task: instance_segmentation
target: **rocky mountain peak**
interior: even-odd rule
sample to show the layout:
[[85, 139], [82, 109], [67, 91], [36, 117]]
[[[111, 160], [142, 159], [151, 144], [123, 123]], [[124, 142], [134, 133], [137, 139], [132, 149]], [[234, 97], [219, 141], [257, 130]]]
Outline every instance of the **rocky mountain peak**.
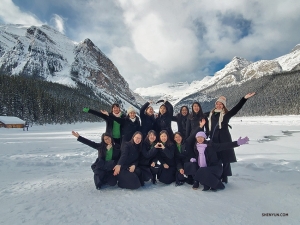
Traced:
[[76, 87], [78, 82], [89, 86], [98, 95], [104, 96], [108, 103], [118, 102], [126, 104], [138, 105], [133, 94], [124, 78], [120, 74], [118, 70], [109, 58], [88, 38], [77, 44], [63, 34], [52, 28], [46, 25], [40, 26], [6, 25], [0, 25], [0, 72], [10, 75], [33, 76], [45, 80], [63, 84], [69, 86]]

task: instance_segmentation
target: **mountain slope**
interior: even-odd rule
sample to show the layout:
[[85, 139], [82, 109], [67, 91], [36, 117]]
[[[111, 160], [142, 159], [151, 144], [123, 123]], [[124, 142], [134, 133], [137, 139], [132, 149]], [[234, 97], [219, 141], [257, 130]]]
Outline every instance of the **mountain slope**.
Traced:
[[76, 88], [79, 82], [89, 86], [93, 91], [96, 96], [105, 96], [105, 100], [109, 104], [114, 102], [118, 102], [125, 107], [129, 105], [139, 106], [127, 83], [113, 63], [101, 51], [91, 40], [87, 39], [80, 43], [76, 43], [54, 29], [46, 25], [40, 26], [8, 25], [0, 25], [0, 73], [10, 75], [17, 75], [34, 77], [40, 79], [55, 82]]

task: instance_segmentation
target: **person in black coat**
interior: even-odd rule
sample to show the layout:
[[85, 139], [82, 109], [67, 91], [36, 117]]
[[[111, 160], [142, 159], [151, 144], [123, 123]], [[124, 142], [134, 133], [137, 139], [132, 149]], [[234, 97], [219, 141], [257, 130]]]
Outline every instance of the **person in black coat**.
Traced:
[[170, 184], [175, 181], [176, 167], [174, 154], [175, 150], [175, 146], [169, 138], [168, 133], [168, 132], [164, 130], [160, 132], [159, 136], [159, 140], [154, 147], [159, 149], [157, 153], [156, 157], [160, 164], [155, 163], [158, 167], [158, 171], [153, 167], [150, 167], [154, 175], [156, 171], [157, 171], [157, 177], [159, 181], [166, 184]]
[[72, 135], [76, 137], [78, 141], [89, 146], [98, 150], [98, 157], [95, 162], [91, 166], [94, 173], [94, 182], [97, 190], [101, 189], [101, 186], [107, 183], [111, 186], [115, 186], [117, 182], [116, 176], [113, 176], [113, 169], [119, 159], [120, 155], [120, 147], [118, 144], [114, 143], [112, 138], [110, 134], [104, 133], [102, 134], [100, 143], [96, 143], [79, 135], [79, 133], [72, 131]]
[[[209, 116], [207, 112], [209, 123], [209, 131], [210, 139], [215, 143], [222, 143], [231, 142], [232, 140], [228, 127], [229, 127], [229, 121], [232, 117], [238, 113], [238, 112], [243, 106], [249, 98], [256, 94], [253, 92], [246, 95], [239, 101], [237, 105], [230, 110], [226, 109], [226, 99], [223, 95], [215, 102], [215, 107], [209, 114]], [[228, 176], [232, 176], [232, 173], [230, 163], [237, 162], [236, 158], [235, 153], [233, 148], [228, 148], [227, 150], [219, 152], [218, 155], [221, 160], [223, 164], [223, 168], [222, 181], [228, 184]]]
[[131, 140], [128, 142], [123, 143], [121, 149], [121, 155], [119, 160], [116, 166], [113, 168], [114, 172], [113, 174], [117, 177], [118, 181], [118, 186], [121, 188], [132, 189], [136, 189], [140, 187], [140, 186], [144, 186], [144, 182], [140, 168], [138, 167], [138, 163], [139, 159], [142, 149], [142, 136], [141, 132], [138, 131], [133, 135]]
[[183, 138], [180, 132], [175, 132], [174, 135], [174, 140], [176, 148], [175, 149], [175, 153], [176, 173], [176, 186], [179, 186], [184, 184], [184, 182], [187, 182], [189, 184], [193, 184], [193, 177], [189, 175], [190, 176], [185, 175], [184, 168], [184, 164], [191, 161], [185, 144], [183, 140]]
[[[203, 113], [202, 108], [199, 102], [194, 102], [192, 105], [192, 112], [188, 115], [186, 125], [186, 132], [185, 136], [187, 140], [188, 139], [194, 129], [198, 129], [199, 123], [203, 118], [206, 120], [206, 124], [207, 124], [207, 118], [205, 114]], [[203, 129], [202, 131], [208, 132], [208, 125], [205, 125], [206, 126], [201, 129]], [[192, 137], [193, 139], [195, 138], [193, 137]]]
[[156, 119], [155, 120], [155, 130], [158, 134], [163, 130], [167, 131], [168, 134], [170, 138], [173, 138], [173, 132], [171, 126], [172, 121], [173, 117], [173, 106], [167, 101], [166, 101], [161, 100], [156, 103], [163, 102], [165, 102], [160, 106], [158, 115]]
[[[110, 134], [113, 138], [115, 143], [119, 143], [117, 144], [121, 145], [122, 130], [122, 126], [117, 122], [112, 119], [112, 118], [105, 114], [100, 109], [100, 112], [86, 107], [82, 109], [84, 110], [82, 111], [87, 112], [97, 116], [105, 120], [106, 122], [106, 129], [105, 133], [106, 133]], [[110, 114], [121, 118], [126, 117], [121, 112], [119, 104], [115, 103], [112, 105], [112, 109]]]
[[216, 143], [208, 142], [205, 140], [207, 137], [203, 131], [199, 131], [195, 136], [197, 141], [194, 149], [195, 157], [190, 160], [193, 163], [195, 163], [198, 169], [193, 175], [195, 181], [192, 189], [198, 189], [199, 183], [203, 185], [203, 191], [207, 191], [210, 190], [214, 191], [221, 190], [225, 188], [224, 184], [222, 183], [220, 179], [222, 172], [222, 161], [218, 158], [217, 153], [224, 150], [228, 148], [234, 148], [239, 146], [243, 144], [247, 144], [249, 140], [249, 137], [242, 138], [240, 137], [237, 141], [225, 143], [219, 144], [221, 143]]
[[157, 153], [158, 149], [158, 148], [153, 147], [156, 145], [156, 133], [154, 130], [150, 130], [144, 140], [142, 150], [142, 154], [140, 154], [139, 163], [138, 162], [138, 167], [142, 170], [143, 176], [144, 181], [148, 181], [151, 179], [153, 183], [154, 181], [153, 175], [150, 169], [150, 166], [155, 167], [155, 157]]
[[180, 112], [175, 116], [174, 115], [172, 120], [177, 122], [178, 131], [181, 135], [184, 141], [187, 138], [185, 137], [186, 133], [187, 119], [189, 114], [189, 110], [187, 106], [183, 106], [180, 108]]
[[127, 111], [127, 116], [125, 117], [117, 117], [113, 114], [111, 113], [110, 115], [106, 110], [100, 111], [104, 114], [108, 116], [115, 121], [120, 124], [122, 128], [122, 132], [121, 143], [127, 142], [130, 141], [133, 135], [136, 131], [140, 131], [140, 121], [138, 117], [137, 118], [135, 110], [133, 107], [129, 107]]
[[141, 130], [143, 137], [146, 137], [149, 131], [155, 129], [155, 122], [154, 111], [152, 106], [150, 106], [151, 102], [146, 102], [140, 109], [141, 126]]

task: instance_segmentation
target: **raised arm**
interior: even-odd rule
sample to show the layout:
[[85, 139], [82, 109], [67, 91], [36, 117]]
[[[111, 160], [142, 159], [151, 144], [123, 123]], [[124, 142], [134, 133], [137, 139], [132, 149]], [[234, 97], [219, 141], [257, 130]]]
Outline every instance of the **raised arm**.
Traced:
[[83, 111], [94, 115], [99, 117], [105, 120], [107, 120], [109, 118], [108, 115], [105, 114], [100, 111], [100, 112], [86, 107], [82, 109], [84, 110]]
[[244, 96], [239, 102], [239, 103], [230, 110], [226, 115], [227, 118], [228, 116], [228, 119], [232, 117], [238, 113], [240, 109], [241, 109], [248, 99], [255, 95], [255, 92], [251, 92], [253, 93], [249, 93]]
[[97, 143], [83, 137], [78, 134], [80, 133], [72, 131], [72, 135], [76, 137], [77, 137], [77, 141], [78, 141], [95, 149], [98, 149], [100, 145], [100, 143]]

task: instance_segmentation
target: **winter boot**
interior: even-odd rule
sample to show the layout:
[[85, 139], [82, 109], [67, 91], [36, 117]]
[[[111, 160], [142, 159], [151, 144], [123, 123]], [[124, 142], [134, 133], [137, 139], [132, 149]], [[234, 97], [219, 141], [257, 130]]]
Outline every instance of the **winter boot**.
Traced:
[[199, 188], [199, 182], [198, 181], [194, 181], [194, 183], [192, 187], [195, 191], [196, 190]]
[[205, 187], [201, 190], [203, 191], [207, 191], [210, 190], [210, 187], [206, 185], [202, 185]]
[[227, 184], [228, 182], [228, 178], [229, 177], [225, 176], [222, 178], [222, 182]]

